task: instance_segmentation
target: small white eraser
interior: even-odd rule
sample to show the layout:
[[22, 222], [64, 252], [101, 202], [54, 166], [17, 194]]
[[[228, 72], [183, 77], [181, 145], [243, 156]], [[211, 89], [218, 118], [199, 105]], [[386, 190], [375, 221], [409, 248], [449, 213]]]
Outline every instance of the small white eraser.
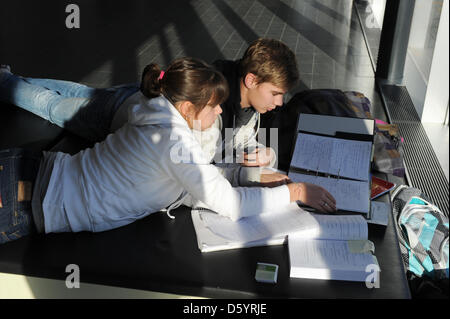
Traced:
[[277, 281], [278, 269], [278, 265], [275, 264], [261, 263], [258, 262], [257, 265], [255, 276], [256, 281], [266, 283], [276, 283]]

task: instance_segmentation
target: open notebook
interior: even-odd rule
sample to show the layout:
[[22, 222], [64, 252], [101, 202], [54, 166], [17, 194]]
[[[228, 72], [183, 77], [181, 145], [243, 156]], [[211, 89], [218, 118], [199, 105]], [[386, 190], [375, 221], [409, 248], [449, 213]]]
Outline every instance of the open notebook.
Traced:
[[373, 254], [374, 246], [368, 239], [368, 229], [366, 220], [360, 215], [333, 215], [313, 214], [301, 209], [297, 204], [293, 203], [285, 207], [280, 207], [279, 211], [243, 218], [235, 222], [206, 209], [193, 209], [191, 213], [199, 248], [203, 253], [224, 250], [257, 246], [280, 245], [288, 242], [290, 265], [290, 276], [300, 278], [328, 279], [361, 281], [365, 281], [369, 274], [366, 273], [368, 266], [378, 266], [376, 258]]
[[292, 203], [287, 206], [279, 208], [279, 211], [243, 218], [234, 222], [230, 219], [219, 215], [209, 210], [203, 209], [192, 209], [191, 214], [199, 248], [202, 252], [206, 252], [256, 246], [279, 245], [286, 242], [287, 237], [294, 234], [298, 237], [310, 239], [316, 238], [338, 240], [354, 240], [367, 239], [368, 229], [366, 220], [361, 215], [332, 215], [312, 214], [302, 209], [296, 203]]
[[295, 182], [307, 182], [322, 186], [336, 198], [338, 210], [368, 214], [370, 210], [370, 168], [373, 150], [374, 121], [369, 119], [350, 118], [342, 117], [306, 114], [300, 114], [299, 119], [298, 130], [288, 176]]

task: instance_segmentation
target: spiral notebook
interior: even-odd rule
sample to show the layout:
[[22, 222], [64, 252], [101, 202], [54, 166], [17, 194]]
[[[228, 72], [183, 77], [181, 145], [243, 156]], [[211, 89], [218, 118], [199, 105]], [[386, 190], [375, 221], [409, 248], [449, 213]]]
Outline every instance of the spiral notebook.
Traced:
[[370, 214], [370, 172], [373, 153], [374, 121], [370, 119], [365, 119], [307, 114], [300, 114], [297, 134], [288, 176], [295, 182], [307, 182], [322, 186], [334, 196], [337, 202], [337, 209], [343, 211]]

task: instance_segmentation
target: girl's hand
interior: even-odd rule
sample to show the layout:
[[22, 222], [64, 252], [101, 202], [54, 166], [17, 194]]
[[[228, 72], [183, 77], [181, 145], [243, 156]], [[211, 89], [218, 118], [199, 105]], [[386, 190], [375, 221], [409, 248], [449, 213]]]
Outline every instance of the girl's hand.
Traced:
[[309, 206], [314, 208], [319, 211], [331, 213], [336, 211], [336, 202], [333, 196], [327, 191], [323, 188], [319, 186], [313, 184], [307, 183], [289, 183], [288, 187], [290, 191], [291, 198], [291, 202], [299, 200], [303, 203]]

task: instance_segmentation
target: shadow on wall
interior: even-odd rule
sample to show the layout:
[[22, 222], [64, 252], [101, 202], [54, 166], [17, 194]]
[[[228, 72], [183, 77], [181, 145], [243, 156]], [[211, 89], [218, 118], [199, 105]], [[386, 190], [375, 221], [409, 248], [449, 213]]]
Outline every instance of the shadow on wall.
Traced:
[[[70, 29], [66, 27], [66, 19], [69, 14], [65, 12], [68, 2], [55, 0], [36, 3], [23, 0], [3, 3], [0, 15], [0, 42], [4, 47], [0, 52], [0, 61], [12, 65], [14, 73], [32, 77], [55, 78], [79, 82], [94, 70], [107, 73], [111, 78], [110, 86], [138, 80], [142, 68], [153, 58], [151, 44], [157, 45], [162, 52], [164, 63], [168, 64], [178, 52], [171, 52], [168, 46], [169, 40], [164, 31], [167, 26], [174, 26], [176, 33], [171, 37], [177, 37], [181, 43], [184, 54], [197, 57], [210, 62], [223, 56], [198, 16], [190, 1], [129, 1], [126, 5], [118, 2], [81, 0], [76, 2], [80, 9], [80, 29]], [[91, 81], [101, 83], [102, 79], [100, 74]]]

